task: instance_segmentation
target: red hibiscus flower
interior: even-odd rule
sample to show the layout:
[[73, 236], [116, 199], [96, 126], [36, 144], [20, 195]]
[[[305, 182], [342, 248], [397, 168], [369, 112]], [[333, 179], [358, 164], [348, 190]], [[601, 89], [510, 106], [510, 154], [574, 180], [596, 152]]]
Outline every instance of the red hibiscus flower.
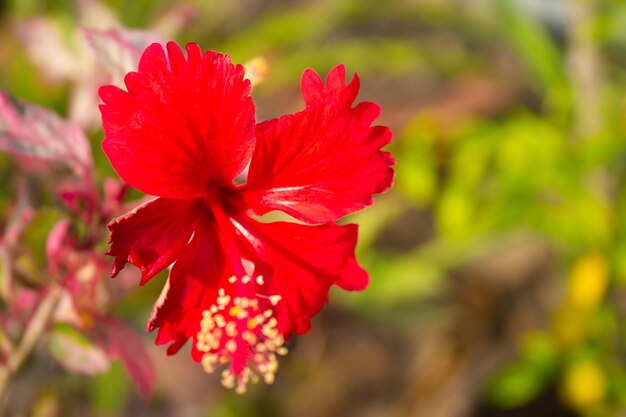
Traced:
[[[111, 85], [100, 88], [104, 136], [103, 149], [115, 170], [128, 184], [156, 198], [112, 222], [108, 254], [114, 256], [113, 277], [129, 262], [141, 269], [141, 285], [172, 264], [168, 280], [148, 322], [148, 331], [159, 328], [156, 344], [169, 344], [167, 354], [174, 354], [192, 337], [192, 356], [209, 372], [223, 365], [222, 383], [243, 393], [247, 382], [262, 379], [271, 384], [277, 367], [276, 356], [287, 352], [283, 345], [292, 333], [304, 334], [310, 327], [310, 321], [327, 300], [329, 288], [334, 284], [348, 290], [363, 290], [368, 284], [368, 275], [358, 264], [354, 255], [358, 226], [334, 224], [340, 217], [371, 204], [373, 194], [389, 189], [393, 176], [391, 155], [379, 149], [391, 140], [391, 132], [384, 126], [370, 126], [380, 113], [378, 104], [363, 102], [353, 106], [360, 85], [356, 76], [346, 85], [343, 65], [331, 70], [325, 85], [313, 70], [304, 71], [301, 84], [306, 108], [300, 112], [260, 123], [255, 122], [255, 109], [242, 65], [233, 65], [228, 56], [211, 51], [202, 53], [197, 44], [186, 45], [186, 56], [175, 43], [167, 43], [167, 55], [158, 43], [146, 48], [137, 71], [125, 75], [126, 91]], [[275, 210], [283, 211], [302, 223], [259, 221], [253, 217]], [[234, 181], [248, 168], [247, 178], [243, 184]]]

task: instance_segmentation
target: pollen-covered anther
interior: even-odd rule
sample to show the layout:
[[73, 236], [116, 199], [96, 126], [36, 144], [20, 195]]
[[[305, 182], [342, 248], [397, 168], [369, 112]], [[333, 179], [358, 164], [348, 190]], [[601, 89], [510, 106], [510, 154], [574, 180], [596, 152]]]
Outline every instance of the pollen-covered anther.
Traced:
[[220, 288], [214, 305], [203, 312], [196, 344], [197, 349], [205, 353], [201, 362], [206, 372], [211, 373], [224, 365], [228, 365], [222, 372], [222, 384], [228, 388], [234, 388], [237, 393], [244, 393], [249, 382], [255, 383], [262, 379], [270, 385], [274, 380], [278, 367], [277, 355], [285, 355], [287, 351], [282, 334], [278, 331], [278, 321], [274, 316], [274, 308], [281, 299], [279, 295], [258, 294], [253, 290], [265, 284], [262, 275], [254, 278], [246, 276], [240, 278], [232, 277], [228, 279], [237, 295], [229, 295], [224, 288]]

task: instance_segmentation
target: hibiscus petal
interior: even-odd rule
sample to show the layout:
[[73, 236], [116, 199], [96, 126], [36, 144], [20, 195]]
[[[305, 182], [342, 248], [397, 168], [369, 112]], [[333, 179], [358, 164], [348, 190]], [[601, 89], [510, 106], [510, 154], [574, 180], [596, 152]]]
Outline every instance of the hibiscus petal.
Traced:
[[[215, 224], [211, 219], [203, 218], [199, 222], [192, 238], [188, 245], [179, 252], [179, 256], [170, 273], [167, 284], [160, 298], [156, 303], [148, 323], [148, 332], [160, 327], [156, 342], [160, 345], [171, 343], [167, 350], [167, 354], [174, 354], [182, 347], [189, 338], [195, 337], [200, 329], [200, 322], [202, 318], [202, 312], [210, 307], [215, 300], [218, 283], [224, 272], [223, 253], [219, 245], [218, 235], [215, 229]], [[199, 362], [203, 354], [196, 349], [194, 344], [192, 350], [193, 358]]]
[[279, 331], [287, 336], [294, 332], [301, 334], [306, 332], [310, 327], [310, 320], [323, 306], [328, 299], [328, 292], [331, 285], [335, 284], [349, 290], [362, 290], [368, 285], [369, 279], [366, 271], [358, 265], [354, 253], [357, 237], [357, 225], [351, 224], [343, 226], [332, 224], [311, 226], [286, 222], [262, 223], [247, 218], [232, 220], [240, 235], [248, 242], [250, 253], [246, 255], [255, 260], [257, 274], [264, 275], [275, 293], [282, 298], [277, 307]]
[[383, 192], [390, 187], [393, 177], [393, 171], [390, 167], [394, 162], [389, 153], [379, 150], [392, 139], [390, 130], [383, 126], [370, 126], [380, 113], [380, 107], [374, 103], [363, 102], [351, 107], [360, 89], [357, 75], [349, 84], [345, 85], [345, 68], [341, 65], [330, 72], [325, 87], [320, 78], [311, 70], [305, 71], [301, 82], [306, 108], [301, 112], [258, 124], [256, 132], [257, 144], [252, 159], [246, 188], [242, 190], [245, 199], [254, 212], [261, 215], [272, 210], [280, 210], [300, 220], [310, 223], [332, 222], [347, 214], [372, 204], [372, 194]]
[[142, 275], [140, 284], [143, 285], [155, 275], [172, 263], [176, 258], [178, 251], [187, 244], [199, 217], [201, 206], [201, 201], [191, 200], [180, 200], [157, 198], [141, 205], [132, 211], [112, 221], [108, 226], [111, 233], [109, 242], [111, 246], [106, 253], [115, 257], [111, 276], [116, 276], [128, 261], [141, 270]]
[[168, 59], [160, 44], [153, 44], [144, 51], [140, 61], [138, 71], [129, 73], [125, 79], [128, 92], [111, 85], [102, 87], [99, 92], [104, 104], [100, 106], [105, 137], [102, 146], [115, 170], [129, 184], [148, 194], [171, 198], [191, 198], [201, 195], [211, 184], [231, 187], [233, 179], [246, 167], [254, 147], [254, 105], [249, 95], [250, 82], [244, 79], [244, 68], [240, 65], [233, 65], [228, 56], [212, 52], [202, 53], [197, 44], [187, 44], [187, 60], [176, 43], [167, 44]]

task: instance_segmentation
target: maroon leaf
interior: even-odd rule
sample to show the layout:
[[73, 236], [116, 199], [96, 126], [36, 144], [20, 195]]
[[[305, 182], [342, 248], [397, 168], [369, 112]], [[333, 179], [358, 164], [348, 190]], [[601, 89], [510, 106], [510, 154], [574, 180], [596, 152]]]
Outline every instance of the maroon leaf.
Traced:
[[20, 102], [6, 93], [0, 91], [0, 149], [21, 156], [41, 161], [66, 163], [80, 178], [86, 178], [90, 175], [92, 166], [92, 158], [89, 143], [82, 130], [76, 125], [65, 120], [52, 111], [41, 107]]
[[137, 331], [117, 318], [110, 316], [100, 318], [99, 322], [103, 329], [107, 339], [105, 349], [111, 358], [121, 360], [127, 372], [137, 385], [145, 398], [149, 397], [153, 387], [155, 378], [155, 370], [144, 343]]

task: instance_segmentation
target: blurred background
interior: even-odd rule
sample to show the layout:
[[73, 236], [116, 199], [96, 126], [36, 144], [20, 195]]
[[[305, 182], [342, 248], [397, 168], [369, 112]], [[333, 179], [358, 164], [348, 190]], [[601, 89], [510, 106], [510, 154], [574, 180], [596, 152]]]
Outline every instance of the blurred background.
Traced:
[[[310, 333], [294, 339], [273, 385], [256, 385], [243, 397], [220, 387], [218, 375], [206, 375], [184, 350], [172, 358], [153, 344], [154, 334], [144, 336], [158, 379], [152, 397], [145, 401], [117, 363], [95, 376], [68, 374], [48, 355], [38, 350], [14, 381], [12, 415], [40, 417], [72, 416], [212, 416], [387, 417], [626, 416], [626, 181], [626, 4], [619, 0], [396, 0], [384, 2], [356, 0], [151, 1], [147, 0], [4, 0], [0, 2], [0, 88], [21, 100], [53, 109], [87, 129], [93, 149], [97, 181], [114, 174], [100, 149], [94, 57], [81, 40], [81, 28], [122, 27], [149, 30], [164, 38], [229, 53], [240, 64], [260, 55], [268, 65], [267, 77], [253, 89], [259, 121], [301, 109], [299, 77], [308, 66], [324, 75], [339, 62], [361, 77], [361, 100], [378, 102], [384, 110], [378, 122], [390, 126], [395, 138], [389, 147], [397, 161], [395, 186], [371, 207], [344, 220], [360, 224], [359, 259], [371, 275], [371, 286], [363, 294], [332, 290], [329, 306], [315, 319]], [[119, 303], [114, 311], [141, 332], [166, 278], [161, 275]], [[0, 157], [0, 213], [5, 223], [14, 197], [14, 177], [24, 175], [14, 159], [3, 153]], [[40, 245], [55, 220], [56, 200], [42, 191], [35, 201], [46, 212], [25, 231], [25, 244]]]

